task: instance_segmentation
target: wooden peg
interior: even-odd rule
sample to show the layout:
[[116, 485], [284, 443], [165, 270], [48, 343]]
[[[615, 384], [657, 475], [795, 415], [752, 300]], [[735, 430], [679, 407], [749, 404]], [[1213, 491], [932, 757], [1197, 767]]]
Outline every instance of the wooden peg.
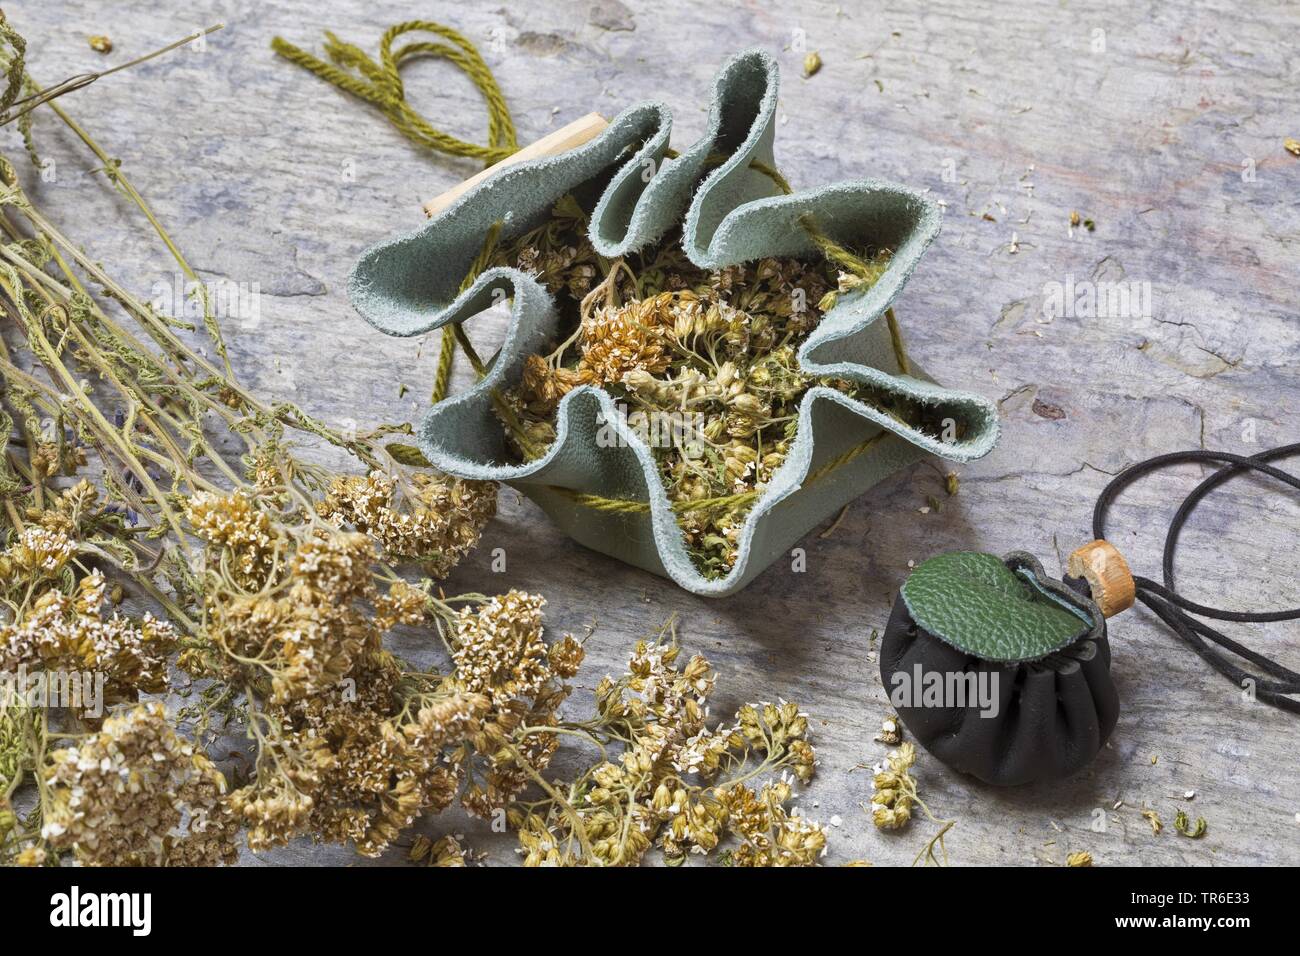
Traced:
[[592, 112], [534, 142], [425, 203], [423, 208], [427, 216], [433, 217], [448, 207], [463, 194], [502, 169], [518, 163], [563, 153], [587, 142], [599, 135], [608, 125], [608, 121], [598, 113]]
[[1105, 617], [1109, 618], [1131, 607], [1135, 600], [1135, 582], [1126, 561], [1117, 549], [1107, 541], [1099, 539], [1078, 547], [1069, 557], [1067, 564], [1067, 574], [1072, 577], [1081, 577], [1087, 581], [1094, 601]]

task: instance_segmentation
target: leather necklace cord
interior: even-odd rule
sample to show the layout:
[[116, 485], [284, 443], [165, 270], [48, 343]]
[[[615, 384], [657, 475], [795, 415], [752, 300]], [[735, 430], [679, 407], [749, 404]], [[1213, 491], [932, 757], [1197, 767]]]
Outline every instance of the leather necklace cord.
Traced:
[[[1174, 464], [1212, 462], [1223, 466], [1202, 480], [1183, 500], [1170, 522], [1164, 544], [1162, 566], [1163, 584], [1135, 574], [1136, 597], [1178, 635], [1196, 654], [1240, 687], [1252, 682], [1256, 699], [1300, 715], [1300, 701], [1288, 695], [1300, 694], [1300, 674], [1232, 639], [1197, 618], [1260, 623], [1300, 619], [1300, 608], [1276, 611], [1231, 611], [1195, 603], [1177, 593], [1174, 583], [1174, 561], [1181, 532], [1192, 512], [1208, 493], [1232, 478], [1251, 471], [1264, 474], [1300, 491], [1300, 479], [1268, 463], [1300, 453], [1300, 443], [1273, 448], [1251, 457], [1222, 452], [1194, 450], [1157, 456], [1126, 469], [1110, 481], [1099, 496], [1093, 514], [1093, 534], [1096, 539], [1105, 539], [1105, 523], [1109, 507], [1126, 487], [1148, 474]], [[1215, 645], [1256, 666], [1262, 674], [1251, 673], [1211, 645]]]

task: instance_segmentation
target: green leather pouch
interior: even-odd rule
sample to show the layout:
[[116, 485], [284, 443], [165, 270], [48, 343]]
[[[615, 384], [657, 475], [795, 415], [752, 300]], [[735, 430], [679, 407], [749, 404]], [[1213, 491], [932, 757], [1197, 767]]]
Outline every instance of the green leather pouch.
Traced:
[[[421, 451], [434, 466], [455, 476], [505, 481], [537, 502], [568, 535], [590, 547], [669, 578], [693, 593], [718, 597], [738, 591], [815, 526], [884, 477], [928, 453], [963, 463], [988, 453], [999, 435], [995, 407], [981, 396], [940, 387], [913, 365], [904, 375], [883, 317], [940, 227], [938, 206], [914, 190], [866, 179], [785, 195], [751, 163], [772, 166], [778, 67], [767, 53], [752, 51], [735, 56], [719, 72], [705, 136], [674, 158], [668, 157], [671, 117], [666, 107], [651, 103], [624, 110], [599, 137], [565, 154], [510, 166], [474, 188], [421, 228], [366, 250], [350, 277], [351, 300], [367, 322], [392, 335], [413, 336], [475, 316], [503, 295], [511, 299], [511, 318], [499, 355], [479, 385], [432, 407], [417, 430]], [[625, 426], [607, 392], [586, 385], [575, 389], [559, 404], [556, 440], [543, 457], [523, 465], [512, 462], [489, 393], [517, 382], [525, 358], [555, 336], [557, 319], [550, 296], [531, 276], [512, 268], [489, 269], [461, 294], [460, 287], [491, 226], [500, 221], [505, 240], [543, 223], [558, 199], [571, 192], [595, 200], [588, 233], [598, 254], [612, 258], [654, 242], [679, 223], [688, 257], [700, 267], [715, 269], [767, 256], [816, 256], [820, 254], [799, 220], [807, 213], [836, 241], [855, 248], [890, 248], [894, 256], [881, 278], [865, 292], [843, 294], [797, 353], [804, 370], [900, 392], [959, 424], [960, 440], [942, 442], [834, 389], [814, 386], [801, 401], [797, 435], [785, 461], [752, 508], [740, 536], [735, 565], [724, 578], [707, 578], [692, 564], [648, 447]], [[581, 502], [581, 494], [628, 501], [626, 510], [600, 511]], [[605, 424], [621, 431], [615, 448], [596, 437]]]

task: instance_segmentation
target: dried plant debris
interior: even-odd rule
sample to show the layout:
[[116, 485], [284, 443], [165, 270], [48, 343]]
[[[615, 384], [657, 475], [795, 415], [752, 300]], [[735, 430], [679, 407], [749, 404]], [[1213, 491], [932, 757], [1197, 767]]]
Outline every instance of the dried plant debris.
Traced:
[[1091, 218], [1085, 218], [1076, 210], [1071, 210], [1069, 217], [1070, 235], [1073, 236], [1075, 229], [1081, 226], [1088, 231], [1091, 232], [1095, 230], [1096, 222]]
[[814, 384], [835, 388], [937, 438], [943, 423], [920, 403], [858, 383], [806, 375], [795, 357], [799, 347], [841, 295], [867, 288], [882, 275], [892, 256], [888, 249], [864, 252], [866, 278], [840, 271], [832, 261], [769, 258], [713, 272], [696, 269], [686, 257], [676, 231], [656, 245], [613, 261], [597, 256], [586, 235], [586, 212], [570, 195], [559, 202], [544, 225], [496, 248], [489, 264], [514, 266], [532, 274], [556, 297], [563, 330], [551, 351], [527, 358], [520, 380], [505, 392], [498, 411], [519, 461], [541, 457], [556, 438], [556, 410], [561, 399], [578, 385], [600, 386], [627, 410], [627, 425], [647, 439], [696, 566], [709, 577], [725, 576], [736, 560], [736, 547], [748, 512], [785, 459], [795, 435], [800, 401]]
[[111, 39], [105, 35], [93, 35], [88, 37], [88, 44], [92, 50], [102, 54], [110, 53], [113, 49], [113, 44]]
[[873, 781], [873, 796], [868, 810], [877, 829], [896, 830], [903, 828], [912, 820], [912, 807], [919, 807], [928, 820], [940, 828], [921, 849], [913, 860], [914, 866], [923, 861], [928, 865], [948, 865], [945, 837], [955, 824], [956, 820], [942, 820], [936, 817], [919, 795], [917, 782], [910, 772], [916, 760], [916, 749], [910, 742], [901, 744], [898, 749], [888, 754], [884, 766], [877, 768]]
[[1207, 821], [1202, 817], [1198, 817], [1193, 824], [1185, 810], [1179, 809], [1176, 814], [1173, 826], [1176, 832], [1182, 836], [1193, 839], [1199, 839], [1206, 834], [1208, 828]]
[[1285, 149], [1293, 155], [1300, 156], [1300, 141], [1288, 136], [1283, 143]]
[[822, 59], [819, 53], [815, 51], [811, 51], [805, 55], [803, 63], [803, 77], [810, 78], [821, 70], [823, 63]]
[[1090, 867], [1094, 866], [1094, 860], [1090, 852], [1084, 851], [1073, 852], [1067, 855], [1066, 867]]
[[1151, 828], [1153, 835], [1157, 836], [1163, 831], [1164, 824], [1157, 811], [1153, 809], [1142, 809], [1141, 816], [1147, 821]]
[[896, 714], [889, 714], [882, 720], [881, 729], [874, 739], [877, 742], [883, 743], [889, 746], [897, 746], [902, 743], [902, 729], [901, 722]]

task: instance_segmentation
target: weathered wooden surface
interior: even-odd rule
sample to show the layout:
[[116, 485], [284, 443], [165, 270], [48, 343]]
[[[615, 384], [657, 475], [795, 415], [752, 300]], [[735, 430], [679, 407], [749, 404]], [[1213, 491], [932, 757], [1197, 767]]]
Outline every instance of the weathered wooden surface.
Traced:
[[[420, 153], [367, 108], [271, 55], [272, 34], [314, 47], [324, 27], [371, 50], [383, 27], [416, 15], [453, 23], [482, 45], [528, 141], [595, 108], [608, 116], [641, 99], [661, 98], [676, 109], [679, 145], [701, 130], [711, 76], [728, 53], [756, 44], [778, 51], [785, 66], [777, 159], [796, 186], [869, 175], [925, 187], [948, 204], [945, 228], [898, 304], [913, 354], [942, 382], [974, 388], [1001, 402], [1005, 435], [994, 455], [961, 471], [961, 491], [937, 512], [919, 513], [941, 488], [937, 472], [922, 464], [864, 495], [829, 537], [808, 536], [808, 572], [775, 566], [739, 597], [711, 603], [558, 538], [537, 509], [508, 491], [479, 551], [451, 578], [450, 590], [542, 590], [556, 631], [597, 623], [582, 684], [616, 668], [635, 637], [677, 612], [687, 647], [708, 654], [722, 674], [715, 713], [748, 699], [795, 698], [813, 715], [821, 770], [800, 801], [807, 815], [838, 818], [827, 862], [908, 863], [932, 829], [922, 820], [900, 834], [877, 834], [859, 806], [869, 800], [869, 772], [886, 748], [871, 741], [887, 708], [870, 644], [911, 561], [948, 549], [1033, 550], [1052, 569], [1089, 534], [1091, 504], [1110, 473], [1154, 453], [1202, 446], [1248, 452], [1292, 439], [1300, 389], [1296, 376], [1300, 160], [1282, 151], [1284, 136], [1300, 136], [1295, 47], [1300, 7], [1276, 0], [1241, 14], [1232, 4], [930, 2], [880, 5], [698, 3], [689, 1], [500, 4], [203, 0], [166, 9], [48, 0], [4, 5], [31, 42], [33, 71], [44, 81], [134, 55], [217, 19], [229, 24], [201, 53], [187, 51], [77, 93], [66, 102], [125, 164], [206, 277], [260, 284], [260, 321], [231, 327], [234, 364], [261, 393], [285, 395], [326, 417], [365, 424], [416, 417], [432, 376], [433, 344], [389, 339], [365, 327], [347, 306], [343, 278], [363, 245], [421, 221], [420, 204], [477, 169]], [[932, 808], [959, 821], [948, 842], [954, 863], [1048, 864], [1087, 848], [1100, 864], [1300, 863], [1300, 772], [1296, 718], [1251, 704], [1138, 610], [1113, 621], [1114, 671], [1124, 710], [1112, 742], [1092, 767], [1068, 783], [999, 792], [960, 778], [923, 754], [917, 773]], [[1235, 607], [1300, 605], [1294, 562], [1300, 506], [1248, 483], [1204, 502], [1185, 538], [1181, 570], [1189, 594]], [[125, 205], [99, 186], [84, 155], [48, 115], [36, 124], [57, 173], [36, 195], [141, 294], [173, 276]], [[1160, 539], [1172, 503], [1196, 471], [1147, 481], [1115, 511], [1113, 535], [1139, 573], [1156, 574]], [[1150, 317], [1043, 317], [1043, 297], [1066, 278], [1150, 282]], [[444, 64], [420, 64], [408, 72], [411, 99], [460, 134], [479, 139], [485, 126], [476, 92]], [[511, 838], [447, 816], [427, 822], [427, 833], [459, 832], [497, 864], [513, 861]], [[1137, 810], [1145, 803], [1171, 821], [1177, 805], [1210, 821], [1204, 840], [1153, 834]], [[1294, 626], [1244, 629], [1253, 644], [1300, 663]], [[350, 852], [302, 845], [248, 862], [350, 861]], [[826, 64], [812, 80], [800, 79], [797, 29]], [[88, 33], [109, 33], [118, 48], [106, 61], [85, 45]], [[508, 553], [507, 574], [490, 573], [491, 548]], [[1072, 208], [1097, 225], [1069, 233]], [[1110, 820], [1104, 834], [1091, 830], [1096, 807]], [[489, 317], [473, 333], [492, 336]]]

